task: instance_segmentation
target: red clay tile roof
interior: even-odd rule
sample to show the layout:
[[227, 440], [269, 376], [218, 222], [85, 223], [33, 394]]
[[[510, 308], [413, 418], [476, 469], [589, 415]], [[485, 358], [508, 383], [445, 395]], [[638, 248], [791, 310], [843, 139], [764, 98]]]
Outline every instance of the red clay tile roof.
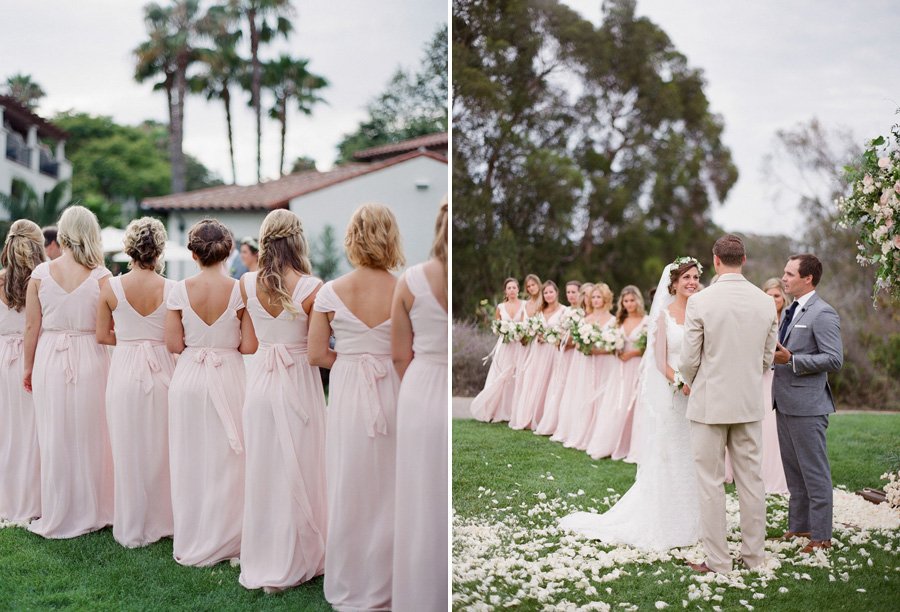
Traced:
[[4, 119], [21, 127], [18, 129], [25, 129], [25, 126], [36, 125], [39, 137], [48, 137], [57, 140], [65, 140], [68, 136], [67, 132], [39, 116], [11, 96], [0, 95], [0, 106], [4, 107]]
[[446, 148], [448, 145], [448, 136], [447, 132], [441, 132], [422, 136], [411, 139], [385, 145], [365, 149], [354, 153], [353, 158], [357, 160], [365, 160], [380, 157], [391, 154], [398, 154], [421, 149], [440, 148]]
[[379, 162], [349, 164], [337, 167], [328, 172], [306, 171], [259, 184], [247, 186], [229, 185], [213, 187], [194, 191], [157, 197], [145, 198], [141, 204], [143, 209], [154, 210], [269, 210], [287, 207], [291, 199], [418, 157], [425, 156], [447, 164], [447, 157], [428, 151], [414, 151], [407, 154], [396, 156]]

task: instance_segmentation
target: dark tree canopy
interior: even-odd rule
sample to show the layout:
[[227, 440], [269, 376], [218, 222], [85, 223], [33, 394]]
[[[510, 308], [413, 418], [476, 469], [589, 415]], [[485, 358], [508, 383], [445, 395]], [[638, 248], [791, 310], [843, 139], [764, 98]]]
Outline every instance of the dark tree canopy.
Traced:
[[461, 0], [454, 4], [453, 51], [453, 141], [455, 317], [469, 317], [481, 297], [496, 295], [503, 278], [533, 272], [552, 279], [602, 280], [616, 289], [633, 282], [646, 288], [655, 282], [663, 265], [678, 255], [693, 254], [706, 263], [716, 228], [711, 220], [711, 208], [722, 201], [737, 179], [737, 171], [721, 139], [723, 120], [710, 111], [701, 71], [690, 67], [662, 29], [647, 19], [636, 17], [634, 0], [607, 1], [599, 28], [555, 0]]

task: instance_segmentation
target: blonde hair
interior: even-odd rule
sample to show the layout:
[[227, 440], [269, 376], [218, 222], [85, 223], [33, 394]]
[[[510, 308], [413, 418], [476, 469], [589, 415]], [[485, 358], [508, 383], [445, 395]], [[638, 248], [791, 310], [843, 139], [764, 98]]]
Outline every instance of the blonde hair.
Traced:
[[447, 196], [445, 195], [442, 201], [435, 225], [435, 236], [432, 247], [431, 253], [442, 265], [446, 276], [448, 265], [448, 207]]
[[388, 270], [397, 269], [405, 264], [405, 259], [402, 251], [400, 234], [394, 214], [385, 206], [378, 204], [365, 204], [356, 209], [349, 222], [344, 242], [347, 258], [354, 267], [366, 267]]
[[[533, 280], [537, 285], [539, 289], [539, 293], [542, 294], [542, 282], [540, 278], [535, 274], [532, 273], [527, 275], [524, 280], [523, 288], [525, 289], [526, 295], [526, 299], [529, 300], [531, 299], [531, 295], [527, 292], [527, 285], [529, 280]], [[542, 301], [542, 295], [538, 298]]]
[[591, 291], [591, 297], [594, 293], [599, 291], [604, 301], [604, 308], [606, 311], [610, 311], [613, 304], [613, 300], [614, 294], [606, 283], [601, 282], [594, 285]]
[[293, 301], [292, 296], [284, 287], [284, 274], [286, 270], [293, 269], [303, 274], [311, 274], [308, 243], [305, 237], [301, 221], [296, 214], [286, 209], [277, 209], [269, 213], [264, 219], [260, 229], [259, 271], [257, 278], [269, 294], [269, 303], [280, 303], [283, 309], [295, 316], [300, 313]]
[[782, 310], [789, 305], [790, 301], [787, 296], [782, 281], [779, 279], [774, 277], [765, 281], [761, 287], [762, 290], [767, 293], [772, 289], [778, 289], [783, 300]]
[[164, 265], [162, 258], [167, 238], [167, 234], [164, 225], [157, 219], [150, 217], [144, 217], [131, 221], [126, 228], [123, 240], [123, 250], [131, 259], [128, 265], [130, 270], [135, 266], [142, 269], [151, 269], [161, 273]]
[[594, 287], [594, 283], [586, 282], [580, 285], [578, 302], [577, 306], [583, 308], [586, 314], [592, 313], [593, 309], [590, 303], [589, 296]]
[[96, 216], [88, 209], [82, 206], [74, 205], [65, 209], [58, 222], [58, 244], [70, 252], [77, 263], [90, 269], [96, 269], [104, 264], [100, 227]]
[[618, 324], [621, 325], [629, 315], [623, 304], [623, 298], [627, 295], [632, 295], [635, 297], [637, 304], [637, 311], [642, 317], [646, 312], [643, 297], [639, 288], [633, 285], [628, 285], [622, 289], [619, 297], [617, 306], [616, 319]]
[[21, 219], [14, 222], [11, 226], [0, 256], [0, 267], [4, 268], [3, 277], [3, 289], [9, 308], [20, 313], [25, 306], [27, 287], [28, 283], [34, 268], [46, 259], [43, 243], [43, 234], [40, 227], [30, 220]]

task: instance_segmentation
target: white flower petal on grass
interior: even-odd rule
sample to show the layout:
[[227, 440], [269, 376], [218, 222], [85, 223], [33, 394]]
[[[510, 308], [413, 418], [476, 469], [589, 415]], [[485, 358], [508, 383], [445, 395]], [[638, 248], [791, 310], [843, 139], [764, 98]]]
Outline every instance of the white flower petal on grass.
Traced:
[[670, 605], [663, 601], [656, 601], [655, 603], [655, 607], [657, 610], [661, 610], [666, 608]]

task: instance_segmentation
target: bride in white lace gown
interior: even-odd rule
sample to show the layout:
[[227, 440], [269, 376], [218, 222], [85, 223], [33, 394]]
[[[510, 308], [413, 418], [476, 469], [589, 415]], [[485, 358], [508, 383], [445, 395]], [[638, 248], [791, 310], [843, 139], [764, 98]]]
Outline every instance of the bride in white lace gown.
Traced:
[[635, 483], [609, 511], [603, 514], [580, 512], [567, 515], [560, 522], [561, 528], [610, 544], [622, 544], [648, 550], [661, 551], [695, 544], [699, 538], [699, 503], [690, 440], [690, 424], [685, 415], [688, 397], [681, 391], [676, 391], [671, 383], [678, 365], [683, 333], [684, 310], [689, 296], [697, 290], [700, 271], [694, 260], [682, 262], [683, 257], [664, 269], [651, 309], [647, 349], [642, 360], [639, 402], [648, 422], [642, 443], [646, 451], [643, 463], [639, 465]]

